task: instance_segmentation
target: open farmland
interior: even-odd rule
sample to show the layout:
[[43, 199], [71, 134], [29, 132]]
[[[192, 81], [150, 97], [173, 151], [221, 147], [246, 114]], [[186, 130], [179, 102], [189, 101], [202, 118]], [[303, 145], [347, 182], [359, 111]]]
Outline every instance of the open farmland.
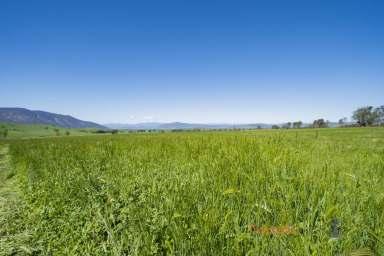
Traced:
[[0, 140], [4, 138], [3, 134], [6, 129], [7, 133], [6, 139], [18, 139], [39, 138], [48, 137], [67, 136], [71, 135], [72, 136], [91, 135], [98, 130], [95, 128], [84, 128], [78, 129], [57, 127], [59, 126], [36, 124], [20, 124], [4, 123], [0, 122]]
[[192, 132], [71, 137], [22, 140], [9, 141], [10, 166], [7, 177], [16, 181], [22, 195], [23, 209], [17, 217], [20, 224], [13, 228], [11, 232], [28, 233], [28, 239], [23, 240], [24, 252], [46, 255], [219, 255], [347, 255], [356, 250], [369, 250], [376, 255], [384, 255], [384, 128], [342, 128], [334, 129], [267, 130], [232, 132]]

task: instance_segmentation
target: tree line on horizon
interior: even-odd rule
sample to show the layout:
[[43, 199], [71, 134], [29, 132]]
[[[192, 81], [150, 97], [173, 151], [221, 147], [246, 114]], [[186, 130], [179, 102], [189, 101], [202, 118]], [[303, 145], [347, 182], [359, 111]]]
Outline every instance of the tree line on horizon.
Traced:
[[[338, 127], [360, 127], [375, 126], [379, 126], [384, 125], [384, 105], [377, 107], [369, 106], [361, 107], [354, 111], [352, 115], [352, 119], [355, 122], [348, 123], [348, 118], [345, 117], [338, 120]], [[272, 125], [272, 129], [288, 129], [293, 128], [295, 129], [302, 128], [303, 122], [301, 121], [294, 122], [288, 122], [280, 126], [276, 125]], [[330, 121], [323, 118], [315, 119], [312, 124], [305, 128], [326, 128], [330, 127]]]
[[[369, 106], [361, 107], [354, 111], [351, 118], [353, 121], [348, 123], [348, 118], [345, 117], [338, 120], [337, 125], [339, 127], [359, 127], [380, 126], [384, 126], [384, 105], [377, 107]], [[326, 128], [330, 127], [331, 121], [320, 118], [313, 121], [312, 124], [304, 126], [302, 121], [288, 122], [282, 125], [272, 125], [271, 129], [285, 129], [316, 128]], [[9, 130], [6, 126], [2, 125], [0, 127], [0, 139], [4, 139], [8, 137], [8, 132]], [[106, 133], [117, 134], [119, 130], [115, 129], [113, 130], [98, 130], [91, 133]], [[152, 129], [147, 130], [143, 129], [144, 130], [140, 130], [130, 131], [131, 132], [165, 132], [164, 130]], [[240, 128], [224, 129], [217, 128], [219, 129], [209, 129], [213, 131], [238, 130], [244, 130]], [[189, 129], [172, 129], [171, 132], [189, 131]], [[60, 136], [60, 132], [58, 128], [54, 129], [56, 136]], [[206, 129], [194, 128], [193, 131], [202, 131]], [[69, 136], [70, 132], [66, 130], [65, 135]], [[256, 129], [263, 129], [260, 125]], [[46, 126], [45, 129], [49, 129]]]

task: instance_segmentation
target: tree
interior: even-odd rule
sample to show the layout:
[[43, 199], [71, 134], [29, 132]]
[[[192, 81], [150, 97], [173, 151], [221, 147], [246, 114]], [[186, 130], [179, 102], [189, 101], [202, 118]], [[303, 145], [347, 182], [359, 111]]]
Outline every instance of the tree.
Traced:
[[376, 108], [375, 111], [377, 113], [378, 117], [378, 123], [380, 124], [384, 124], [384, 105], [381, 106]]
[[59, 136], [60, 134], [60, 130], [57, 128], [54, 129], [56, 136]]
[[345, 117], [340, 119], [339, 118], [338, 125], [341, 126], [342, 126], [346, 124], [348, 119]]
[[320, 119], [314, 120], [313, 123], [312, 127], [315, 128], [324, 128], [328, 127], [328, 122], [327, 122], [322, 118]]
[[287, 129], [291, 128], [291, 122], [287, 122], [287, 123], [282, 125], [282, 128]]
[[272, 125], [272, 129], [278, 129], [281, 128], [277, 125]]
[[295, 129], [301, 128], [302, 124], [302, 121], [296, 121], [298, 122], [293, 122], [293, 128], [297, 128]]
[[6, 138], [7, 138], [8, 134], [8, 129], [4, 129], [3, 132], [3, 137]]
[[70, 135], [70, 132], [68, 131], [67, 130], [65, 134], [68, 136]]
[[113, 129], [111, 133], [114, 135], [118, 133], [118, 130], [116, 128], [114, 131]]
[[381, 112], [380, 114], [381, 108], [382, 107], [374, 109], [372, 106], [365, 106], [367, 107], [362, 107], [354, 111], [352, 118], [358, 122], [356, 123], [360, 126], [368, 126], [372, 125], [380, 120], [380, 119]]

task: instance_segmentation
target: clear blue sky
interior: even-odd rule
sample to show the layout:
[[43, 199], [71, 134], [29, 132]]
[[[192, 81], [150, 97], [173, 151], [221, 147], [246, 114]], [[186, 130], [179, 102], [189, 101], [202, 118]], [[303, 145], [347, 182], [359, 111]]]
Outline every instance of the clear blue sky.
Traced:
[[201, 1], [158, 1], [79, 1], [2, 0], [0, 4], [0, 107], [23, 107], [73, 115], [79, 118], [105, 123], [112, 122], [130, 123], [147, 121], [222, 122], [237, 123], [260, 122], [309, 121], [322, 117], [333, 120], [346, 116], [350, 117], [352, 111], [359, 106], [384, 104], [384, 0], [325, 0]]

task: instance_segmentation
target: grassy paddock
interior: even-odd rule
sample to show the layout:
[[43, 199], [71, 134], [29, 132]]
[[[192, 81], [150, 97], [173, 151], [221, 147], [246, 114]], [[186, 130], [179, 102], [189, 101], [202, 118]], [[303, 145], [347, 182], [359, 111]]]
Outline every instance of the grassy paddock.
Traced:
[[[18, 124], [4, 123], [0, 123], [0, 142], [5, 139], [20, 139], [32, 138], [55, 137], [72, 135], [79, 136], [86, 135], [90, 135], [98, 129], [92, 128], [64, 128], [51, 125], [37, 124]], [[8, 132], [6, 138], [3, 137], [3, 131], [6, 129]]]
[[[27, 206], [24, 216], [23, 228], [31, 233], [30, 250], [41, 254], [68, 255], [146, 255], [155, 254], [200, 255], [346, 255], [359, 248], [366, 248], [379, 255], [384, 255], [384, 128], [354, 128], [350, 129], [311, 129], [275, 131], [270, 130], [235, 132], [194, 132], [56, 138], [50, 139], [12, 141], [10, 151], [13, 167]], [[289, 227], [289, 232], [268, 232], [275, 227], [282, 231]]]

